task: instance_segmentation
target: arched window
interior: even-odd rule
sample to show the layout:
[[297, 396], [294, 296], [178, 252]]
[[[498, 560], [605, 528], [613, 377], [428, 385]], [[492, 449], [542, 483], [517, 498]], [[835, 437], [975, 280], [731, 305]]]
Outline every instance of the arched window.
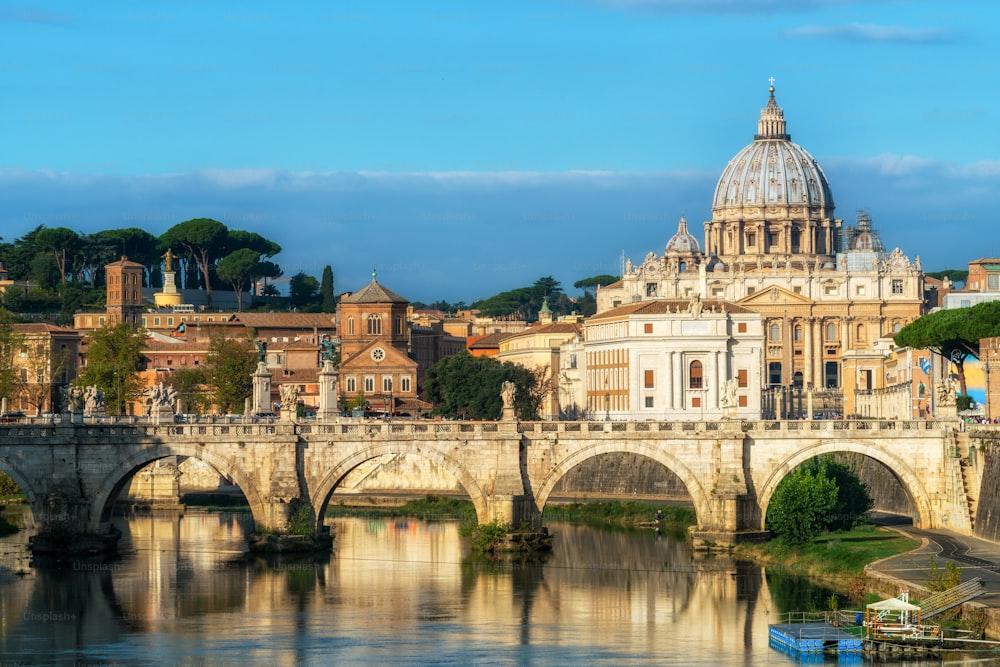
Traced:
[[769, 339], [772, 341], [780, 341], [780, 325], [777, 323], [771, 323], [769, 330]]
[[381, 317], [377, 314], [372, 314], [368, 316], [367, 325], [367, 331], [368, 335], [382, 335], [382, 326]]
[[856, 331], [856, 341], [859, 343], [865, 342], [865, 328], [863, 324], [858, 324]]
[[803, 329], [801, 325], [796, 325], [794, 329], [794, 342], [801, 342], [803, 338]]
[[348, 335], [355, 335], [355, 320], [353, 316], [348, 318]]
[[836, 325], [833, 323], [828, 323], [826, 326], [826, 340], [831, 342], [837, 340]]
[[703, 370], [702, 363], [697, 360], [690, 362], [689, 369], [689, 388], [694, 389], [701, 389], [703, 386]]
[[681, 261], [679, 265], [679, 272], [684, 272], [687, 270], [687, 266], [686, 262]]

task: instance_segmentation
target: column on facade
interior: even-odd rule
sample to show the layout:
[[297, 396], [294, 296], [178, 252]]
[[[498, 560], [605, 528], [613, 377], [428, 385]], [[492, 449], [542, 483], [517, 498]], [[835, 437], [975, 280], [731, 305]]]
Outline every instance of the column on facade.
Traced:
[[682, 372], [682, 354], [679, 352], [673, 352], [673, 393], [673, 402], [671, 406], [674, 410], [682, 408], [683, 394], [682, 384], [684, 376]]
[[820, 388], [825, 388], [825, 370], [823, 366], [824, 353], [825, 327], [823, 320], [817, 318], [814, 323], [815, 334], [814, 339], [814, 381], [816, 386]]
[[673, 359], [675, 352], [669, 350], [666, 354], [666, 367], [664, 371], [663, 385], [665, 392], [665, 404], [666, 408], [673, 408], [674, 402], [674, 380], [675, 374], [673, 370]]
[[716, 385], [714, 393], [715, 399], [715, 407], [721, 407], [720, 399], [723, 394], [724, 383], [729, 379], [728, 366], [728, 355], [724, 355], [721, 351], [715, 351], [716, 365], [716, 377], [715, 379]]
[[782, 322], [782, 360], [783, 384], [789, 386], [792, 384], [794, 376], [794, 328], [792, 324], [792, 318], [789, 317], [786, 309]]
[[850, 325], [853, 318], [849, 317], [845, 317], [841, 319], [841, 355], [845, 354], [848, 350], [852, 347], [850, 343], [851, 339]]
[[716, 355], [716, 353], [710, 351], [706, 359], [706, 366], [703, 381], [703, 386], [705, 398], [705, 407], [709, 410], [718, 408], [718, 397], [720, 389], [718, 385], [712, 386], [717, 380], [717, 369], [718, 365]]
[[804, 383], [807, 388], [811, 385], [815, 386], [813, 361], [814, 357], [813, 340], [813, 336], [814, 318], [810, 317], [803, 318], [804, 336]]

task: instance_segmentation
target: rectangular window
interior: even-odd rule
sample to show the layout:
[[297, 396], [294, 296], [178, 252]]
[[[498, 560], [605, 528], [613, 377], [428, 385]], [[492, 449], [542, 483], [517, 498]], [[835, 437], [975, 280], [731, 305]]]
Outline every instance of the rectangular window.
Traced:
[[654, 398], [650, 396], [646, 396], [648, 397], [645, 397], [645, 407], [648, 408], [653, 408], [654, 406]]
[[409, 376], [402, 376], [400, 386], [402, 392], [411, 392], [411, 384]]
[[[992, 273], [987, 275], [988, 290], [993, 291], [1000, 290], [1000, 274]], [[899, 281], [900, 283], [903, 281]]]
[[892, 290], [892, 294], [899, 295], [903, 294], [903, 280], [893, 280], [891, 288]]
[[653, 324], [651, 323], [644, 323], [644, 333], [647, 334], [652, 334], [653, 332]]
[[723, 288], [721, 287], [713, 287], [712, 290], [712, 296], [715, 297], [722, 297], [724, 292]]
[[802, 292], [802, 286], [794, 286], [793, 289], [794, 293], [797, 294], [801, 294]]
[[375, 381], [373, 376], [366, 376], [364, 379], [364, 391], [368, 393], [374, 392], [375, 388]]
[[160, 319], [159, 317], [155, 317], [154, 320], [154, 326], [159, 326], [160, 324]]
[[737, 377], [738, 379], [738, 387], [743, 388], [748, 387], [748, 369], [739, 369]]
[[832, 296], [837, 294], [837, 287], [834, 285], [825, 285], [824, 288], [824, 294], [828, 296]]
[[383, 377], [383, 381], [382, 392], [393, 392], [393, 382], [392, 377]]
[[856, 295], [861, 296], [865, 295], [865, 286], [863, 285], [857, 285], [856, 288]]
[[738, 397], [738, 406], [741, 407], [747, 407], [748, 405], [748, 401], [747, 396], [743, 395], [742, 395]]
[[347, 377], [345, 383], [345, 388], [348, 393], [355, 393], [357, 390], [357, 383], [355, 377]]
[[654, 388], [654, 370], [644, 370], [644, 387], [648, 389], [650, 388]]
[[737, 328], [738, 333], [747, 333], [747, 323], [743, 322], [739, 322], [741, 323], [738, 323]]
[[748, 296], [752, 295], [756, 292], [756, 288], [752, 286], [748, 286], [747, 289], [747, 294]]

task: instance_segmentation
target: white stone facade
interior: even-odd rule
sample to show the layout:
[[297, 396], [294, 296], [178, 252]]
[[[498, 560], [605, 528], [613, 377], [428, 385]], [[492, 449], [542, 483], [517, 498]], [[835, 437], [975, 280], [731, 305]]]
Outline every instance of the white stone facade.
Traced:
[[[657, 300], [623, 306], [592, 317], [585, 324], [583, 341], [577, 345], [563, 347], [563, 360], [576, 358], [576, 369], [564, 367], [560, 375], [560, 391], [566, 395], [573, 395], [589, 419], [634, 420], [708, 420], [728, 417], [751, 419], [760, 417], [761, 361], [764, 344], [764, 335], [760, 316], [746, 309], [718, 301]], [[725, 391], [729, 380], [733, 383], [731, 410], [726, 409]]]

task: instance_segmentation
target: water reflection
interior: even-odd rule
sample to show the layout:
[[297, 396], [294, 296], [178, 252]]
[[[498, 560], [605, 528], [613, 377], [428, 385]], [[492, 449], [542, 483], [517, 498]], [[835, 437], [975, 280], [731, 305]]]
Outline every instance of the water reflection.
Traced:
[[236, 513], [190, 513], [186, 515], [138, 516], [121, 520], [124, 556], [114, 563], [56, 570], [26, 569], [18, 576], [26, 555], [23, 535], [0, 540], [0, 652], [6, 660], [23, 663], [99, 662], [129, 664], [210, 663], [286, 665], [399, 663], [474, 664], [614, 664], [757, 665], [794, 664], [794, 660], [767, 648], [767, 625], [774, 617], [776, 592], [798, 604], [803, 584], [764, 578], [761, 568], [724, 557], [693, 556], [682, 543], [648, 531], [614, 532], [567, 524], [551, 524], [556, 536], [553, 553], [543, 561], [486, 562], [469, 554], [455, 524], [402, 520], [336, 519], [334, 554], [296, 559], [247, 557], [244, 553], [250, 517]]

